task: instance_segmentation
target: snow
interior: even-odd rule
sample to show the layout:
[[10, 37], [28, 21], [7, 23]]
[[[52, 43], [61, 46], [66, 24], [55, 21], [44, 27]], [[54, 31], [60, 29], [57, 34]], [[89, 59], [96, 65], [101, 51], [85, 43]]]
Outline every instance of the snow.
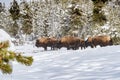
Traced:
[[108, 23], [103, 26], [100, 28], [107, 30], [110, 28], [109, 23], [110, 22], [106, 22]]
[[0, 42], [9, 40], [10, 38], [11, 37], [7, 34], [9, 33], [7, 33], [2, 29], [0, 29]]
[[0, 80], [120, 80], [120, 45], [116, 46], [99, 47], [95, 48], [90, 48], [90, 47], [84, 50], [78, 49], [80, 50], [68, 50], [65, 48], [58, 50], [51, 51], [50, 48], [46, 51], [45, 52], [43, 48], [37, 48], [33, 45], [31, 45], [25, 44], [27, 45], [20, 46], [16, 46], [16, 51], [25, 53], [22, 55], [33, 56], [34, 60], [32, 66], [25, 66], [18, 63], [14, 61], [13, 64], [13, 73], [10, 75], [2, 75], [4, 74], [0, 73]]
[[11, 41], [12, 39], [9, 34], [2, 29], [0, 29], [0, 42], [6, 41], [10, 41], [9, 42], [10, 47], [7, 49], [10, 50], [14, 51], [15, 49], [14, 45]]

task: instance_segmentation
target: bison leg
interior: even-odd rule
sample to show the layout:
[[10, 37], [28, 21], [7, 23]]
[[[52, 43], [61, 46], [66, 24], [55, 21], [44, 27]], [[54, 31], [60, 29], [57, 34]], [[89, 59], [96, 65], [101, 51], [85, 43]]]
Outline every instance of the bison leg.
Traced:
[[87, 47], [83, 46], [84, 49]]
[[69, 46], [68, 48], [67, 46], [67, 50], [70, 50]]
[[79, 45], [78, 44], [75, 46], [75, 50], [78, 50], [79, 49]]
[[53, 50], [53, 46], [51, 46], [51, 50]]
[[74, 47], [71, 48], [74, 50], [76, 50], [76, 48]]
[[70, 50], [70, 47], [68, 45], [67, 50]]
[[92, 46], [91, 44], [91, 48], [94, 48], [93, 44]]
[[83, 49], [81, 45], [80, 49], [81, 47], [81, 51]]
[[46, 47], [45, 45], [44, 50], [47, 50], [47, 46]]
[[55, 47], [53, 46], [52, 45], [51, 50], [55, 50]]

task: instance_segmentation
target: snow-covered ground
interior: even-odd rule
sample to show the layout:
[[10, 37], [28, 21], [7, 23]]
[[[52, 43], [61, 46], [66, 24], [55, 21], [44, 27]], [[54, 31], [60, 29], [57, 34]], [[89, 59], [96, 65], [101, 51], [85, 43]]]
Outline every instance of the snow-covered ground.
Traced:
[[31, 45], [26, 45], [22, 46], [16, 46], [16, 51], [25, 53], [22, 55], [26, 55], [33, 56], [34, 60], [33, 65], [31, 66], [26, 66], [19, 64], [21, 63], [13, 62], [13, 73], [10, 75], [3, 75], [0, 71], [0, 80], [120, 80], [120, 45], [116, 46], [112, 46], [92, 48], [88, 48], [84, 50], [67, 50], [64, 48], [63, 48], [59, 50], [52, 51], [49, 49], [48, 51], [44, 51], [44, 49], [42, 48], [36, 48], [35, 46]]

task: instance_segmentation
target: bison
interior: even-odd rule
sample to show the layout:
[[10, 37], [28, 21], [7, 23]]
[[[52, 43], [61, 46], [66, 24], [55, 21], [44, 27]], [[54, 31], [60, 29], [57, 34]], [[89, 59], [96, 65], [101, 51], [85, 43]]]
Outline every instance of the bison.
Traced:
[[79, 49], [80, 39], [76, 37], [70, 36], [65, 36], [60, 39], [58, 44], [56, 44], [60, 47], [59, 48], [64, 47], [68, 48], [66, 49], [68, 50], [72, 48], [74, 50]]
[[43, 38], [38, 38], [36, 41], [35, 46], [38, 47], [43, 47], [45, 51], [46, 49], [47, 51], [47, 47], [51, 47], [51, 50], [54, 50], [58, 41], [56, 38], [52, 37], [51, 38], [47, 37], [41, 37]]
[[112, 41], [111, 37], [106, 35], [103, 35], [99, 36], [89, 37], [85, 43], [86, 43], [86, 46], [91, 46], [92, 48], [97, 46], [98, 45], [102, 47], [105, 46], [114, 44], [112, 42]]

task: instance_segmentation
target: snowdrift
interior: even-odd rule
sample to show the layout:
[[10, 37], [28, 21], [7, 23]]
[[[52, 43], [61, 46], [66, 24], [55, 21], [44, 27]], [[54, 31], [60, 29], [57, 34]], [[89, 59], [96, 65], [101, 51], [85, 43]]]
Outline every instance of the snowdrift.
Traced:
[[8, 50], [13, 50], [14, 52], [15, 48], [14, 45], [11, 40], [12, 40], [12, 39], [9, 34], [2, 29], [0, 29], [0, 42], [7, 41], [9, 41], [10, 48], [9, 46]]

